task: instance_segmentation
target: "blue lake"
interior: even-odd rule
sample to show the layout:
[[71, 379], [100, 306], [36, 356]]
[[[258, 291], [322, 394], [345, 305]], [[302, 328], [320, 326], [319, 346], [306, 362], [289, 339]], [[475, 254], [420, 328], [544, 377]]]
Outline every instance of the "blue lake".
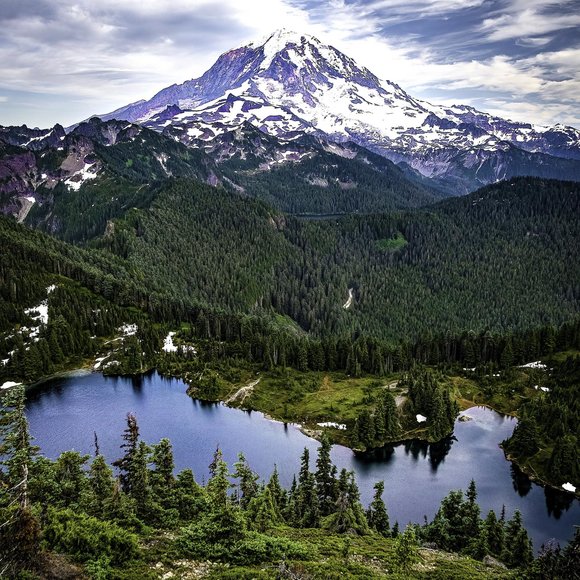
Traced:
[[[229, 408], [221, 404], [208, 404], [193, 400], [186, 395], [186, 385], [179, 380], [164, 378], [155, 373], [135, 378], [108, 378], [96, 373], [55, 379], [27, 390], [27, 411], [31, 432], [44, 455], [54, 459], [64, 450], [74, 449], [91, 455], [94, 449], [94, 431], [98, 436], [101, 451], [110, 462], [120, 457], [121, 435], [125, 427], [127, 412], [136, 413], [142, 439], [154, 444], [166, 436], [172, 441], [177, 469], [192, 468], [199, 482], [206, 480], [212, 455], [219, 444], [227, 462], [232, 465], [240, 451], [244, 453], [253, 469], [267, 480], [276, 463], [283, 484], [289, 486], [295, 473], [299, 470], [300, 456], [305, 446], [310, 449], [313, 468], [318, 443], [305, 435], [295, 426], [268, 420], [260, 412], [247, 412]], [[565, 493], [543, 488], [533, 483], [508, 462], [498, 444], [512, 433], [516, 421], [485, 408], [473, 408], [465, 413], [472, 420], [456, 423], [453, 437], [436, 445], [413, 442], [391, 446], [361, 456], [344, 447], [333, 446], [332, 458], [337, 467], [354, 470], [364, 505], [370, 501], [375, 481], [385, 480], [384, 497], [392, 524], [397, 520], [402, 528], [408, 521], [423, 522], [425, 516], [432, 518], [442, 498], [452, 489], [466, 489], [472, 477], [476, 481], [483, 515], [491, 508], [498, 514], [505, 503], [508, 518], [519, 508], [537, 549], [545, 541], [553, 538], [563, 544], [573, 536], [575, 524], [580, 524], [580, 501]]]

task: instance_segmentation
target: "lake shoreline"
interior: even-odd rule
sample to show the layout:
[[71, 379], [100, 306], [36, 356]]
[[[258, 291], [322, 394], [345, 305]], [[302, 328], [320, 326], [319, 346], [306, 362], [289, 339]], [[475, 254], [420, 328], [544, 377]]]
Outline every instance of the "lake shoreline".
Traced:
[[[277, 464], [283, 486], [289, 487], [300, 466], [299, 458], [306, 446], [313, 462], [319, 444], [292, 424], [280, 422], [260, 412], [244, 412], [220, 403], [207, 404], [186, 395], [186, 382], [154, 372], [139, 376], [114, 377], [84, 371], [81, 376], [61, 377], [32, 390], [27, 398], [27, 411], [31, 434], [47, 459], [56, 460], [62, 452], [72, 449], [91, 456], [94, 451], [94, 432], [98, 435], [101, 452], [110, 461], [118, 459], [128, 411], [138, 418], [142, 439], [153, 444], [166, 436], [173, 442], [176, 470], [191, 468], [200, 482], [208, 477], [208, 466], [213, 452], [219, 445], [228, 464], [233, 465], [242, 451], [252, 467], [266, 481]], [[415, 440], [362, 454], [340, 445], [332, 445], [332, 459], [339, 469], [354, 470], [361, 489], [361, 499], [366, 506], [372, 501], [374, 482], [382, 480], [386, 481], [385, 498], [393, 522], [423, 521], [424, 515], [432, 519], [440, 499], [456, 488], [466, 489], [471, 479], [476, 481], [483, 510], [499, 510], [505, 502], [509, 513], [519, 509], [538, 546], [553, 536], [563, 545], [572, 535], [571, 526], [580, 518], [580, 504], [571, 494], [549, 493], [523, 475], [523, 488], [518, 491], [514, 486], [514, 474], [497, 444], [513, 430], [514, 421], [483, 408], [470, 410], [473, 421], [455, 423], [454, 436], [436, 446]], [[427, 486], [430, 494], [421, 493]]]
[[[153, 372], [158, 372], [164, 378], [180, 380], [187, 386], [186, 394], [193, 400], [204, 402], [219, 403], [229, 408], [244, 411], [256, 411], [262, 414], [265, 419], [285, 425], [291, 425], [298, 429], [304, 435], [316, 441], [320, 441], [323, 433], [327, 433], [333, 445], [340, 445], [349, 449], [354, 454], [363, 456], [386, 447], [415, 442], [430, 444], [437, 444], [453, 436], [455, 428], [438, 441], [433, 441], [421, 436], [422, 428], [406, 432], [395, 440], [384, 442], [381, 446], [363, 449], [358, 449], [351, 446], [348, 438], [340, 437], [341, 432], [331, 427], [319, 427], [316, 423], [289, 421], [269, 414], [264, 410], [257, 408], [247, 408], [229, 404], [223, 399], [205, 399], [193, 396], [188, 392], [191, 385], [179, 373], [168, 375], [161, 374], [155, 367], [148, 368], [142, 372], [126, 375], [105, 374], [99, 369], [94, 368], [96, 360], [86, 360], [81, 366], [59, 371], [51, 375], [44, 377], [33, 383], [25, 386], [26, 390], [37, 388], [50, 381], [61, 378], [70, 378], [86, 376], [92, 374], [100, 374], [105, 377], [118, 377], [125, 378], [145, 376]], [[575, 492], [568, 491], [546, 479], [505, 451], [500, 442], [499, 447], [503, 450], [505, 460], [514, 465], [532, 481], [543, 488], [548, 487], [556, 491], [569, 494], [580, 499], [580, 488]], [[462, 409], [455, 422], [467, 420], [462, 418], [469, 409], [483, 407], [493, 411], [499, 415], [519, 419], [515, 413], [508, 413], [499, 410], [487, 403], [477, 403], [470, 401], [472, 406]], [[11, 389], [6, 389], [2, 392], [7, 392]]]

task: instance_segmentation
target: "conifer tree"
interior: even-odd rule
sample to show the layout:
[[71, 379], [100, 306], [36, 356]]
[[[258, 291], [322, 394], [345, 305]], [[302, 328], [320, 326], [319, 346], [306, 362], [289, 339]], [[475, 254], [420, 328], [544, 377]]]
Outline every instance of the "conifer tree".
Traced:
[[486, 532], [487, 541], [491, 554], [499, 557], [502, 555], [504, 548], [504, 527], [502, 521], [497, 519], [495, 512], [490, 510], [484, 522], [484, 528]]
[[239, 480], [239, 503], [242, 509], [246, 508], [251, 500], [257, 496], [259, 491], [259, 487], [257, 481], [259, 477], [256, 473], [252, 471], [243, 453], [238, 453], [238, 461], [234, 465], [235, 469], [233, 476]]
[[397, 408], [395, 398], [389, 391], [385, 391], [382, 398], [383, 402], [384, 414], [385, 434], [387, 438], [394, 439], [400, 435], [400, 428], [397, 413]]
[[149, 446], [145, 442], [140, 441], [133, 455], [129, 472], [130, 476], [129, 483], [129, 495], [136, 501], [137, 507], [137, 513], [142, 516], [145, 516], [150, 508], [151, 494], [148, 465], [151, 451]]
[[267, 486], [249, 501], [247, 512], [247, 518], [252, 527], [258, 531], [264, 533], [269, 528], [280, 522], [280, 516], [276, 509], [270, 490]]
[[40, 529], [39, 522], [29, 506], [29, 473], [32, 461], [38, 450], [32, 445], [25, 410], [25, 394], [24, 387], [15, 387], [3, 398], [0, 410], [0, 464], [5, 469], [0, 469], [0, 483], [3, 478], [7, 485], [7, 490], [0, 485], [0, 576], [7, 574], [16, 576], [20, 569], [35, 565], [40, 543]]
[[127, 426], [122, 436], [124, 441], [120, 448], [125, 450], [124, 456], [113, 462], [113, 466], [118, 467], [120, 474], [120, 480], [123, 491], [127, 493], [131, 490], [131, 482], [134, 477], [133, 471], [134, 467], [133, 460], [137, 450], [139, 441], [139, 429], [136, 417], [133, 413], [127, 413]]
[[374, 494], [373, 499], [366, 513], [369, 527], [385, 537], [389, 536], [389, 520], [386, 507], [382, 497], [384, 490], [384, 481], [379, 481], [374, 484]]
[[504, 551], [502, 559], [508, 566], [513, 568], [526, 566], [532, 561], [533, 557], [532, 543], [523, 525], [520, 510], [515, 510], [513, 517], [506, 525], [505, 532], [505, 540]]
[[336, 491], [336, 479], [334, 475], [336, 469], [333, 465], [330, 458], [331, 443], [326, 433], [323, 433], [318, 451], [318, 455], [316, 463], [317, 469], [315, 475], [316, 483], [316, 487], [321, 516], [326, 516], [332, 512], [337, 498]]
[[114, 483], [112, 471], [106, 462], [103, 456], [99, 453], [92, 461], [89, 472], [89, 483], [93, 498], [93, 505], [91, 509], [93, 515], [100, 515], [104, 513], [106, 502], [111, 500], [114, 487]]
[[394, 561], [396, 568], [406, 573], [419, 560], [418, 541], [416, 535], [414, 525], [408, 525], [404, 532], [396, 537], [395, 546]]
[[287, 497], [286, 491], [281, 487], [277, 466], [275, 465], [271, 476], [266, 486], [270, 490], [270, 494], [272, 499], [275, 511], [279, 519], [281, 518], [283, 513], [285, 512]]
[[478, 537], [480, 530], [480, 508], [477, 502], [477, 491], [475, 481], [472, 479], [468, 487], [466, 494], [466, 500], [462, 506], [462, 519], [463, 521], [462, 532], [465, 538], [474, 538]]
[[59, 504], [65, 507], [79, 507], [88, 487], [88, 483], [85, 474], [85, 465], [89, 458], [89, 455], [82, 455], [75, 451], [65, 451], [60, 455], [55, 464], [55, 477], [59, 484], [59, 496], [58, 500]]
[[151, 481], [157, 495], [161, 497], [166, 497], [175, 484], [175, 479], [173, 473], [175, 466], [172, 445], [169, 439], [163, 437], [158, 444], [153, 446], [152, 453], [152, 461], [155, 466], [151, 473]]

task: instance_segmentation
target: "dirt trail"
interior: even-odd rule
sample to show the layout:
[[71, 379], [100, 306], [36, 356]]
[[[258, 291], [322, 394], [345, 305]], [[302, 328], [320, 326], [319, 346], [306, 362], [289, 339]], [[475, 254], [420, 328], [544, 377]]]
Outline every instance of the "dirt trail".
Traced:
[[256, 380], [242, 387], [231, 396], [226, 399], [224, 403], [229, 404], [240, 399], [238, 402], [242, 405], [247, 397], [251, 395], [255, 386], [261, 381], [261, 377]]
[[382, 388], [385, 389], [393, 390], [397, 388], [398, 385], [398, 381], [393, 381], [395, 382], [392, 382], [383, 386]]

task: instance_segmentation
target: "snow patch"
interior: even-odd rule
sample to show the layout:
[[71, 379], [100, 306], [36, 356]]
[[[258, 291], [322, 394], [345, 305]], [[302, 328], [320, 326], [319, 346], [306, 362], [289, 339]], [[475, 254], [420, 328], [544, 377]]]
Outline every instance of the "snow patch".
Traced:
[[71, 190], [78, 191], [85, 181], [89, 180], [94, 179], [98, 176], [96, 173], [90, 171], [95, 164], [90, 164], [85, 162], [84, 168], [70, 176], [69, 179], [65, 180], [65, 183]]
[[[35, 320], [40, 324], [44, 324], [44, 325], [48, 324], [48, 302], [49, 301], [45, 300], [38, 305], [38, 306], [30, 308], [24, 310], [25, 314], [31, 315], [31, 318]], [[30, 314], [36, 312], [37, 314], [33, 316]]]
[[180, 345], [180, 347], [176, 346], [173, 341], [173, 338], [176, 334], [176, 332], [169, 332], [167, 336], [164, 341], [164, 346], [163, 344], [162, 350], [168, 353], [173, 352], [177, 352], [179, 347], [185, 352], [190, 352], [194, 354], [197, 352], [193, 346], [189, 345]]
[[347, 428], [345, 424], [343, 424], [332, 422], [321, 422], [316, 424], [319, 425], [317, 426], [324, 427], [335, 428], [339, 430], [346, 430]]
[[109, 354], [103, 357], [100, 357], [95, 360], [95, 363], [93, 367], [94, 370], [98, 370], [100, 367], [103, 361], [110, 356], [111, 356], [111, 353], [109, 353]]
[[6, 381], [1, 387], [0, 385], [0, 389], [7, 389], [12, 388], [12, 387], [21, 385], [23, 383], [18, 383], [10, 381]]
[[520, 368], [528, 368], [541, 369], [545, 369], [548, 367], [540, 361], [534, 361], [536, 362], [531, 362], [520, 366]]
[[118, 328], [118, 331], [122, 333], [125, 336], [132, 336], [136, 334], [138, 328], [136, 324], [125, 324]]
[[165, 153], [157, 154], [156, 152], [155, 157], [168, 177], [171, 177], [172, 175], [171, 171], [167, 168], [166, 164], [169, 159], [169, 156]]
[[163, 344], [162, 350], [169, 353], [170, 352], [176, 352], [178, 348], [174, 345], [173, 340], [173, 336], [177, 333], [173, 332], [169, 332], [167, 336], [164, 341], [164, 346]]

